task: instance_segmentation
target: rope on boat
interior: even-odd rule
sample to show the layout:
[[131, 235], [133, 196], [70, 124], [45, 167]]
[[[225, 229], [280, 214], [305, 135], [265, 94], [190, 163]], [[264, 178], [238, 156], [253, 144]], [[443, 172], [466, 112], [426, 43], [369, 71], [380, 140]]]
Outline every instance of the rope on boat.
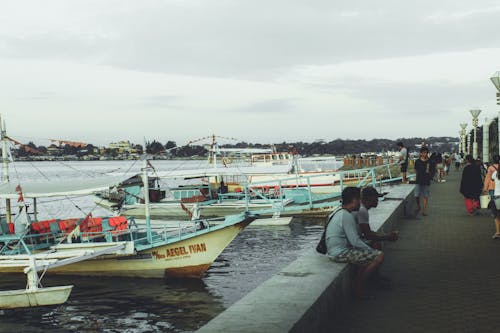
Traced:
[[30, 165], [43, 176], [46, 180], [50, 180], [48, 176], [43, 173], [40, 169], [33, 164], [33, 162], [30, 162]]

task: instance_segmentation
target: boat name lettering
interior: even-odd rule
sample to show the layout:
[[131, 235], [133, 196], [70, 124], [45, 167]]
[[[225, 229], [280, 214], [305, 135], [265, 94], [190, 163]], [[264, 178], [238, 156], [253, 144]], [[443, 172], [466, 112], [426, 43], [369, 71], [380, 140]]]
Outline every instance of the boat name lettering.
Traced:
[[187, 250], [185, 246], [175, 247], [177, 248], [166, 249], [165, 252], [153, 251], [151, 252], [153, 257], [158, 260], [163, 259], [165, 259], [175, 257], [183, 256], [195, 253], [206, 252], [206, 244], [204, 243], [201, 243], [197, 244], [193, 244], [188, 246], [189, 251]]
[[205, 243], [201, 243], [199, 244], [189, 245], [189, 252], [192, 253], [206, 252], [206, 247]]

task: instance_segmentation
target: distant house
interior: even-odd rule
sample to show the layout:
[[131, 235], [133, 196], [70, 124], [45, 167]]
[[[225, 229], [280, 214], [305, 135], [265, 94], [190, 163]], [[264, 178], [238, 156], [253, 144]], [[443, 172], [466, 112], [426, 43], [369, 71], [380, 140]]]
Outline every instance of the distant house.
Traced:
[[137, 149], [128, 141], [118, 141], [120, 142], [111, 143], [108, 145], [108, 149], [112, 150], [116, 150], [119, 154], [137, 154]]
[[63, 150], [63, 149], [58, 146], [54, 145], [56, 144], [51, 144], [47, 149], [47, 154], [53, 156], [58, 156], [62, 154]]

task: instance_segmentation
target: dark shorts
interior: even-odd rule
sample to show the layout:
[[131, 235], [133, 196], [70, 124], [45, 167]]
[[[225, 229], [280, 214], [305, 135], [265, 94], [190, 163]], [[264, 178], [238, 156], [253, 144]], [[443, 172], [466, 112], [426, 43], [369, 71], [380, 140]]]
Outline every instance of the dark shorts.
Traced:
[[430, 194], [430, 185], [426, 185], [416, 184], [414, 190], [414, 195], [417, 199], [418, 198], [421, 196], [425, 196], [423, 197], [428, 198]]
[[407, 172], [408, 163], [406, 162], [402, 164], [401, 165], [401, 172]]

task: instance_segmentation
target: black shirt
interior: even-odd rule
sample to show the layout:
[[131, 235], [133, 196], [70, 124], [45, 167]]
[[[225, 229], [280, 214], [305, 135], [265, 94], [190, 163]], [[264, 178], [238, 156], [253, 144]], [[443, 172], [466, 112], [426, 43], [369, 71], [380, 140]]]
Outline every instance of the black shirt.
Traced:
[[430, 185], [430, 183], [432, 176], [432, 165], [429, 159], [425, 160], [425, 161], [419, 158], [415, 163], [416, 177], [416, 184], [423, 185]]

